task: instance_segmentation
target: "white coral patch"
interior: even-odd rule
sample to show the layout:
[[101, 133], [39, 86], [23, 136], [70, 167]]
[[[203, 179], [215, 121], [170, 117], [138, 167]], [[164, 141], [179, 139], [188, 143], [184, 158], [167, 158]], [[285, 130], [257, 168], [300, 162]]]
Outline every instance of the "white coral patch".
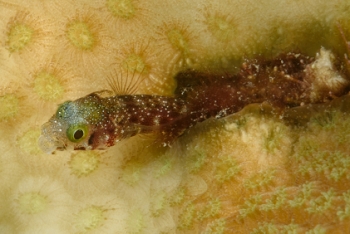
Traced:
[[334, 65], [335, 57], [330, 51], [323, 48], [321, 48], [319, 54], [318, 52], [316, 56], [316, 60], [312, 63], [306, 68], [309, 78], [311, 82], [311, 101], [314, 102], [319, 100], [330, 95], [336, 95], [340, 94], [343, 90], [350, 82], [342, 76], [336, 69]]

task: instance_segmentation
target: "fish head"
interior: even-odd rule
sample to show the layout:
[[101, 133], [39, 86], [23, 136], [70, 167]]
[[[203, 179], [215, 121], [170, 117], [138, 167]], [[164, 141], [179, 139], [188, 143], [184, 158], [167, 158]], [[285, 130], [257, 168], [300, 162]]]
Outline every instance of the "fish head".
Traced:
[[110, 133], [114, 133], [114, 127], [108, 117], [108, 112], [101, 103], [101, 98], [95, 94], [91, 94], [87, 96], [73, 101], [67, 101], [61, 104], [54, 115], [41, 127], [41, 135], [38, 143], [40, 148], [49, 155], [57, 150], [63, 150], [70, 149], [81, 150], [104, 149], [109, 146], [110, 138]]

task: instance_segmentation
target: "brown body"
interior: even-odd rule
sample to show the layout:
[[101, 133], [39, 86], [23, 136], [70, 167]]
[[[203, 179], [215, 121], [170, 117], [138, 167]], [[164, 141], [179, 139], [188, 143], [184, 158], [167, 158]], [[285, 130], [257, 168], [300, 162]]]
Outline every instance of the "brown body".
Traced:
[[[290, 108], [310, 103], [327, 101], [333, 98], [332, 92], [312, 101], [312, 95], [314, 91], [313, 74], [310, 67], [315, 62], [315, 58], [293, 53], [288, 53], [271, 60], [251, 60], [244, 63], [240, 71], [236, 74], [217, 74], [194, 71], [187, 71], [180, 73], [176, 76], [177, 86], [173, 97], [165, 97], [153, 95], [135, 95], [117, 96], [113, 98], [124, 104], [115, 105], [115, 101], [110, 101], [112, 112], [120, 119], [114, 124], [125, 131], [126, 126], [137, 126], [140, 127], [127, 137], [140, 133], [158, 133], [162, 142], [169, 145], [177, 137], [192, 126], [209, 118], [221, 118], [239, 111], [249, 104], [266, 102], [271, 105], [278, 113], [282, 114], [285, 108]], [[339, 71], [339, 66], [333, 68]], [[342, 87], [341, 92], [345, 92]]]
[[309, 97], [310, 85], [305, 80], [306, 76], [305, 67], [315, 60], [301, 55], [289, 54], [268, 61], [258, 60], [246, 61], [243, 65], [239, 73], [232, 75], [225, 74], [221, 75], [193, 72], [184, 72], [177, 75], [178, 86], [175, 95], [184, 97], [190, 104], [193, 114], [194, 121], [200, 121], [212, 117], [223, 117], [241, 110], [245, 106], [252, 103], [259, 103], [266, 102], [277, 108], [286, 108], [300, 105], [301, 103], [310, 102]]

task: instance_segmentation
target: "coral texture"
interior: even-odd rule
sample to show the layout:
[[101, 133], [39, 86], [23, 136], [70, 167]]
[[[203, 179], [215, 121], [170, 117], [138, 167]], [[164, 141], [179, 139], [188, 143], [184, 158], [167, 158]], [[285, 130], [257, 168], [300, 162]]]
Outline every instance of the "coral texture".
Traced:
[[[346, 52], [344, 38], [350, 38], [350, 2], [341, 0], [329, 1], [309, 0], [305, 1], [209, 0], [194, 1], [184, 0], [128, 0], [80, 1], [64, 0], [44, 1], [0, 0], [0, 201], [0, 233], [218, 233], [349, 233], [350, 227], [350, 97], [345, 96], [323, 105], [303, 106], [291, 109], [282, 120], [274, 115], [272, 110], [253, 104], [248, 106], [238, 113], [220, 120], [209, 120], [197, 125], [178, 139], [171, 148], [158, 146], [152, 137], [138, 135], [104, 151], [62, 151], [50, 156], [41, 151], [38, 146], [41, 125], [55, 113], [58, 104], [84, 96], [90, 93], [113, 88], [143, 94], [171, 95], [175, 87], [174, 76], [179, 72], [191, 68], [203, 71], [235, 72], [245, 58], [263, 57], [272, 58], [282, 52], [298, 51], [313, 57], [322, 46], [331, 51], [341, 60]], [[325, 82], [322, 75], [328, 72], [326, 63], [314, 64], [322, 74], [316, 75], [320, 83]], [[339, 32], [337, 25], [342, 25], [343, 35]], [[344, 69], [350, 71], [349, 63]]]

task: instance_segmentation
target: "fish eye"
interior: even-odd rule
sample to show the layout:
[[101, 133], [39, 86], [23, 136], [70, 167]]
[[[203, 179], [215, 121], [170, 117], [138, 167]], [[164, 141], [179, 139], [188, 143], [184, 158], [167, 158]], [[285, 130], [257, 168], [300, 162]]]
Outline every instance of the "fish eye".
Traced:
[[73, 137], [74, 135], [74, 139], [81, 139], [84, 135], [84, 131], [80, 129], [79, 129], [75, 131]]
[[87, 125], [83, 124], [78, 124], [76, 125], [71, 125], [67, 130], [66, 134], [68, 138], [71, 142], [78, 142], [82, 141], [86, 137], [88, 130], [88, 129]]

